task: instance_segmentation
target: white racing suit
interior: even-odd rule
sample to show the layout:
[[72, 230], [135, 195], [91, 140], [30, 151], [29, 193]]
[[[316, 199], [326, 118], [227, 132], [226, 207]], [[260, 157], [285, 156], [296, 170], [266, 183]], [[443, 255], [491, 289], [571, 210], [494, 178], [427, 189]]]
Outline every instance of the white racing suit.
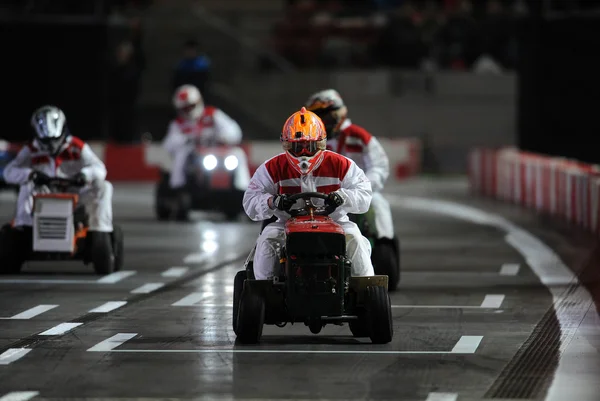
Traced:
[[[221, 110], [211, 106], [206, 106], [201, 116], [195, 120], [186, 120], [182, 118], [178, 118], [170, 122], [167, 134], [163, 141], [163, 146], [171, 156], [172, 164], [169, 184], [172, 189], [182, 188], [186, 183], [185, 169], [187, 158], [197, 145], [202, 143], [211, 144], [216, 143], [234, 146], [240, 144], [242, 139], [242, 132], [238, 123]], [[236, 189], [243, 190], [247, 188], [250, 178], [247, 157], [242, 148], [232, 148], [230, 152], [238, 158], [238, 167], [235, 171], [234, 184]]]
[[[105, 180], [107, 172], [104, 164], [93, 152], [89, 146], [77, 137], [68, 136], [57, 156], [53, 157], [48, 153], [38, 148], [35, 141], [23, 147], [14, 160], [7, 165], [4, 171], [4, 177], [7, 182], [20, 185], [15, 220], [15, 226], [32, 226], [32, 216], [33, 196], [36, 192], [33, 182], [29, 181], [29, 177], [32, 171], [38, 171], [50, 177], [63, 178], [70, 178], [80, 172], [85, 175], [87, 183], [84, 187], [75, 189], [79, 194], [81, 203], [85, 205], [86, 211], [89, 215], [89, 231], [112, 232], [112, 201], [113, 187], [111, 183]], [[48, 192], [48, 188], [39, 188], [39, 192]]]
[[384, 184], [389, 175], [389, 159], [383, 147], [378, 140], [362, 127], [352, 124], [350, 120], [346, 119], [340, 127], [340, 133], [337, 139], [328, 139], [327, 144], [327, 148], [343, 155], [351, 159], [357, 163], [360, 168], [364, 170], [372, 185], [373, 194], [371, 205], [375, 213], [375, 223], [378, 234], [378, 238], [394, 239], [394, 229], [390, 204], [381, 193], [384, 187]]
[[[285, 243], [285, 234], [284, 223], [290, 217], [288, 213], [269, 207], [268, 199], [277, 194], [292, 194], [304, 192], [313, 192], [330, 193], [338, 190], [345, 202], [329, 216], [340, 225], [346, 233], [347, 255], [352, 260], [352, 276], [373, 276], [374, 270], [370, 259], [371, 249], [369, 241], [362, 235], [357, 225], [349, 220], [347, 213], [365, 213], [369, 207], [372, 193], [370, 182], [362, 170], [351, 160], [334, 152], [324, 151], [323, 160], [308, 175], [302, 175], [290, 165], [284, 153], [267, 160], [256, 171], [251, 180], [243, 199], [244, 210], [253, 221], [260, 221], [276, 216], [278, 220], [266, 226], [257, 240], [254, 258], [254, 272], [256, 279], [272, 279], [278, 265], [281, 246]], [[311, 199], [315, 205], [323, 205], [323, 199]], [[294, 207], [304, 205], [300, 199]]]

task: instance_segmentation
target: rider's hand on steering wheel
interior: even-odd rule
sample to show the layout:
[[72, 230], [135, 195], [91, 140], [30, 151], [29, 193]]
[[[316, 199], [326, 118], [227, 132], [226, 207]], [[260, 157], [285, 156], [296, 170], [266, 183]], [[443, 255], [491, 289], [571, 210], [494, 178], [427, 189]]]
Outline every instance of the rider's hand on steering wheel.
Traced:
[[288, 196], [284, 194], [280, 195], [275, 195], [272, 199], [272, 203], [274, 207], [282, 211], [289, 211], [291, 208], [295, 203], [295, 201], [291, 200], [290, 200]]
[[29, 177], [29, 180], [33, 182], [36, 186], [42, 186], [48, 184], [50, 181], [50, 177], [42, 172], [38, 171], [32, 171]]
[[83, 186], [87, 183], [87, 179], [84, 173], [80, 172], [76, 174], [72, 177], [72, 178], [76, 186]]
[[344, 200], [340, 194], [336, 191], [329, 194], [328, 194], [327, 198], [325, 202], [327, 206], [332, 208], [335, 209], [342, 205], [344, 202]]

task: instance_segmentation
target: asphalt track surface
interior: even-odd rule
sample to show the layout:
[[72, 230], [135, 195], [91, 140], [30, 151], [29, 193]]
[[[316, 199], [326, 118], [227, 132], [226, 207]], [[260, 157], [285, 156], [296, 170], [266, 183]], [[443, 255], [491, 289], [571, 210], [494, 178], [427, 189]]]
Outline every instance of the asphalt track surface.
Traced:
[[[590, 240], [551, 228], [527, 212], [467, 196], [464, 182], [414, 180], [402, 185], [390, 185], [389, 192], [402, 249], [402, 283], [399, 291], [391, 295], [395, 331], [394, 342], [382, 346], [351, 337], [348, 326], [327, 326], [316, 336], [306, 326], [266, 327], [260, 346], [237, 346], [231, 326], [232, 280], [255, 240], [260, 226], [241, 218], [239, 222], [223, 222], [219, 215], [199, 214], [192, 223], [158, 223], [152, 213], [152, 189], [147, 185], [115, 185], [115, 221], [124, 227], [126, 256], [123, 272], [100, 278], [77, 262], [59, 263], [29, 263], [18, 276], [0, 276], [0, 401], [20, 401], [50, 399], [297, 399], [375, 399], [432, 401], [530, 399], [597, 401], [600, 393], [600, 334], [598, 313], [583, 287], [572, 281], [552, 255], [552, 248], [567, 265], [581, 266]], [[13, 207], [10, 193], [1, 195], [0, 218], [10, 219]], [[509, 219], [486, 224], [480, 220], [501, 215]], [[487, 213], [482, 217], [460, 205], [467, 204]]]

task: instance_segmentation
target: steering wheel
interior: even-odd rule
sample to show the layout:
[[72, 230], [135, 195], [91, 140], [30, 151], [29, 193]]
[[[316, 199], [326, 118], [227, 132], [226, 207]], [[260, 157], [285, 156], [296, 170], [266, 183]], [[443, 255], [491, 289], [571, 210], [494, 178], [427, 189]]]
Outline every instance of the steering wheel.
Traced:
[[288, 212], [292, 217], [305, 216], [309, 215], [314, 216], [314, 215], [327, 216], [334, 212], [337, 208], [329, 206], [318, 207], [312, 203], [311, 199], [314, 198], [322, 199], [324, 200], [328, 198], [328, 195], [323, 193], [317, 192], [306, 192], [302, 193], [294, 194], [288, 197], [288, 199], [294, 202], [302, 198], [305, 202], [305, 206], [302, 208], [290, 210]]

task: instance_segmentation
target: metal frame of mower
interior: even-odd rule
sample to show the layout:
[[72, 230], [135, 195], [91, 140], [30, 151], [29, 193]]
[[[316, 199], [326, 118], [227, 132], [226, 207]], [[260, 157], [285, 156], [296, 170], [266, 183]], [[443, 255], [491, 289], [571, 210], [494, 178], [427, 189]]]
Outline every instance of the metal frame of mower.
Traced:
[[317, 208], [309, 199], [314, 198], [326, 199], [325, 193], [309, 192], [290, 196], [292, 200], [305, 199], [305, 208], [290, 210], [291, 218], [285, 223], [286, 241], [281, 253], [280, 272], [271, 280], [255, 280], [253, 266], [254, 248], [247, 259], [244, 270], [239, 271], [234, 279], [233, 310], [233, 329], [241, 343], [251, 344], [260, 342], [264, 324], [283, 326], [289, 323], [304, 323], [316, 335], [325, 325], [349, 323], [351, 331], [355, 337], [369, 337], [373, 343], [389, 343], [393, 338], [393, 328], [390, 299], [387, 291], [388, 277], [384, 275], [365, 277], [351, 277], [351, 261], [346, 258], [346, 242], [343, 229], [328, 216], [334, 210], [329, 208]]

